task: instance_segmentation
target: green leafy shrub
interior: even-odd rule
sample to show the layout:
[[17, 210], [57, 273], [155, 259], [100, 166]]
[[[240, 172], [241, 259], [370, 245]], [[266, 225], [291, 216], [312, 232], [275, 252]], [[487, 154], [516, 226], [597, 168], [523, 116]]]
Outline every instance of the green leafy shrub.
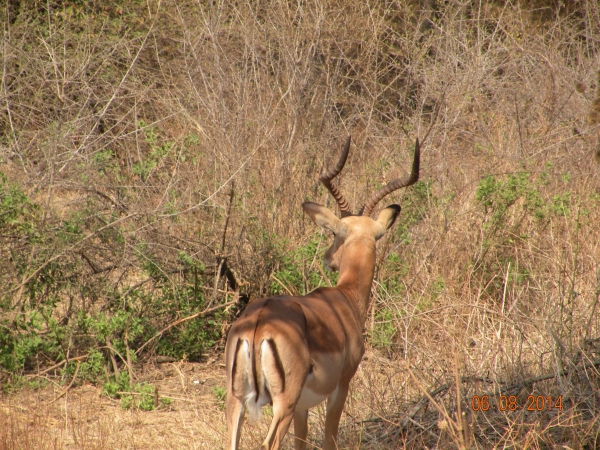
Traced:
[[[319, 270], [315, 270], [314, 264], [322, 264], [322, 258], [328, 244], [328, 238], [323, 237], [318, 239], [314, 239], [305, 245], [294, 248], [287, 252], [283, 251], [284, 243], [280, 244], [279, 262], [277, 270], [273, 274], [275, 279], [270, 282], [270, 290], [273, 294], [280, 295], [286, 295], [291, 292], [300, 295], [304, 295], [310, 292], [322, 284], [322, 276]], [[328, 275], [333, 285], [337, 279], [337, 272], [332, 272]]]
[[218, 403], [220, 408], [223, 409], [225, 408], [225, 401], [227, 393], [226, 389], [222, 387], [218, 386], [215, 386], [211, 388], [211, 392], [215, 397]]
[[[121, 400], [121, 407], [124, 409], [139, 409], [145, 411], [151, 411], [155, 409], [155, 386], [145, 383], [130, 383], [129, 375], [125, 372], [120, 372], [117, 378], [113, 377], [103, 385], [102, 393], [108, 397]], [[170, 404], [169, 399], [163, 399], [162, 404]]]

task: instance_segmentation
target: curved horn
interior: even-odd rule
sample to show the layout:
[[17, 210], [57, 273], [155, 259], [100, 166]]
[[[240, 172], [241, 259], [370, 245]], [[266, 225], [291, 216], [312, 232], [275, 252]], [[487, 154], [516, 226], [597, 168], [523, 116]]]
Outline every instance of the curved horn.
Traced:
[[344, 217], [352, 215], [352, 213], [347, 202], [339, 190], [339, 189], [332, 185], [331, 182], [342, 170], [346, 162], [350, 146], [351, 138], [349, 135], [337, 165], [330, 171], [321, 175], [319, 179], [332, 195], [335, 199], [341, 211], [341, 217]]
[[417, 182], [419, 177], [420, 155], [420, 147], [419, 140], [417, 137], [416, 142], [411, 174], [407, 177], [402, 179], [400, 178], [393, 180], [376, 192], [366, 201], [359, 214], [369, 216], [380, 200], [394, 191], [411, 185]]

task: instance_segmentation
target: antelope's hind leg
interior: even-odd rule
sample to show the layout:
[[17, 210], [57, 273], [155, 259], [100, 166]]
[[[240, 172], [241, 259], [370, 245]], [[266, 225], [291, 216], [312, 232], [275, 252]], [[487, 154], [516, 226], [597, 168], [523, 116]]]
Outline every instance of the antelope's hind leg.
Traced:
[[267, 436], [261, 447], [261, 450], [276, 450], [280, 449], [283, 440], [287, 432], [293, 418], [294, 412], [293, 407], [296, 405], [291, 405], [284, 399], [280, 398], [273, 400], [273, 419]]
[[230, 441], [230, 450], [237, 450], [241, 435], [241, 431], [244, 420], [245, 407], [243, 402], [230, 392], [228, 391], [226, 401], [226, 409], [228, 432]]
[[241, 338], [236, 341], [228, 341], [226, 349], [227, 381], [226, 412], [229, 441], [229, 450], [237, 450], [240, 440], [242, 426], [244, 421], [245, 403], [252, 390], [250, 385], [249, 372], [251, 372], [250, 355], [250, 348], [247, 340]]
[[300, 397], [308, 375], [309, 361], [309, 355], [307, 347], [299, 335], [294, 340], [291, 334], [276, 343], [274, 339], [265, 339], [261, 345], [261, 364], [271, 396], [273, 407], [273, 419], [267, 436], [261, 448], [265, 450], [278, 450], [288, 430], [295, 413], [296, 406]]

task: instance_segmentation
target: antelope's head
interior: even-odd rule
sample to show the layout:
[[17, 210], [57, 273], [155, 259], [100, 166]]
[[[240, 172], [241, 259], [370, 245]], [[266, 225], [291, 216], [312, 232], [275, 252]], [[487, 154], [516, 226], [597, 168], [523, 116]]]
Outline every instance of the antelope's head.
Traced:
[[407, 177], [393, 180], [369, 197], [356, 216], [352, 213], [347, 202], [338, 188], [331, 184], [332, 180], [340, 173], [346, 162], [350, 147], [351, 137], [348, 138], [341, 156], [336, 166], [330, 171], [321, 175], [320, 180], [336, 200], [341, 212], [341, 219], [327, 208], [319, 204], [311, 202], [306, 202], [302, 205], [304, 210], [318, 226], [333, 233], [334, 237], [334, 242], [326, 252], [324, 258], [325, 266], [330, 270], [338, 270], [344, 250], [349, 243], [358, 241], [368, 245], [372, 242], [373, 250], [376, 243], [394, 223], [401, 209], [399, 205], [393, 204], [383, 209], [375, 220], [370, 217], [375, 206], [386, 196], [399, 189], [414, 184], [419, 179], [420, 150], [419, 139], [416, 140], [414, 157], [411, 174]]

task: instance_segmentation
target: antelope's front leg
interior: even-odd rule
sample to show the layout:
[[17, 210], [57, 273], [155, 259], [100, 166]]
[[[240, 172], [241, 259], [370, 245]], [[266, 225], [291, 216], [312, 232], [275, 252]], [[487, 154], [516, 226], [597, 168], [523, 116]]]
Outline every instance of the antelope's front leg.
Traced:
[[295, 411], [293, 420], [294, 424], [294, 430], [295, 440], [294, 442], [295, 450], [305, 450], [307, 447], [306, 442], [308, 430], [308, 410], [302, 410], [300, 411]]
[[328, 399], [326, 411], [325, 430], [325, 438], [323, 448], [323, 450], [337, 450], [336, 440], [337, 438], [339, 424], [341, 416], [349, 390], [349, 380], [347, 381], [340, 381], [336, 390]]

